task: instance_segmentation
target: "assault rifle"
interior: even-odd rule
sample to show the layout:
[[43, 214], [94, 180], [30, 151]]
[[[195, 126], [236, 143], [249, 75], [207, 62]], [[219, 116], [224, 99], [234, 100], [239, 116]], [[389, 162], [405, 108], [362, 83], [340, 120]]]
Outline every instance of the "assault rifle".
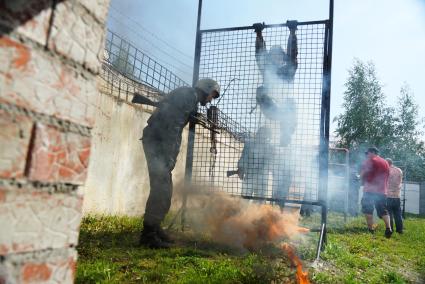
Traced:
[[227, 171], [227, 177], [230, 177], [234, 175], [236, 175], [240, 172], [237, 170], [231, 170]]

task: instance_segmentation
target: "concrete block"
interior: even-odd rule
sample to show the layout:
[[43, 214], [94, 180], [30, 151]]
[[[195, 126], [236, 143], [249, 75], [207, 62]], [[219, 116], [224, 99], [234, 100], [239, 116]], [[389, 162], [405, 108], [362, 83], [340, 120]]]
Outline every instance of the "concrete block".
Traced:
[[107, 19], [108, 11], [110, 0], [78, 0], [78, 2], [93, 14], [100, 23], [106, 23]]
[[78, 241], [79, 223], [80, 225], [83, 197], [74, 193], [53, 193], [38, 191], [29, 188], [9, 190], [0, 187], [0, 226], [1, 230], [0, 239], [0, 255], [8, 255], [16, 253], [21, 253], [47, 249], [68, 247], [76, 245]]
[[[96, 107], [96, 98], [98, 94], [96, 83], [95, 76], [87, 73], [83, 73], [75, 69], [65, 65], [61, 60], [46, 53], [43, 49], [31, 48], [15, 40], [8, 37], [2, 36], [0, 39], [0, 100], [6, 101], [31, 110], [53, 116], [87, 126], [92, 126], [94, 122], [94, 111]], [[75, 108], [78, 108], [79, 112], [75, 112]]]
[[0, 109], [0, 153], [0, 178], [22, 178], [24, 177], [28, 148], [30, 141], [33, 123], [32, 120], [24, 116], [13, 116]]
[[65, 248], [49, 251], [45, 251], [19, 254], [17, 255], [9, 255], [3, 258], [0, 262], [0, 283], [73, 283], [75, 278], [77, 254], [75, 249], [71, 248]]
[[48, 45], [50, 49], [84, 66], [96, 74], [100, 72], [101, 56], [103, 53], [105, 28], [103, 24], [96, 20], [92, 14], [87, 11], [83, 6], [76, 1], [66, 1], [57, 4], [55, 11], [55, 15]]
[[1, 1], [0, 18], [0, 25], [6, 28], [16, 32], [40, 44], [44, 45], [46, 44], [50, 18], [52, 13], [52, 0], [16, 0], [12, 1]]
[[34, 144], [30, 156], [30, 160], [28, 176], [29, 180], [34, 180], [46, 182], [60, 182], [76, 184], [84, 184], [87, 174], [88, 163], [90, 152], [90, 138], [73, 133], [65, 133], [61, 132], [55, 128], [38, 123], [35, 132]]

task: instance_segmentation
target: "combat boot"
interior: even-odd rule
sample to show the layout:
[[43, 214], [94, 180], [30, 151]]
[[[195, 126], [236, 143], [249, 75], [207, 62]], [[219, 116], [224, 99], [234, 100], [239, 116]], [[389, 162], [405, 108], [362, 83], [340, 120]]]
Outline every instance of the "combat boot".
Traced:
[[150, 248], [156, 249], [163, 248], [169, 248], [170, 244], [169, 243], [162, 240], [161, 239], [158, 235], [156, 230], [155, 227], [151, 226], [144, 226], [143, 230], [141, 234], [139, 242], [139, 246], [144, 246]]
[[391, 238], [392, 233], [393, 233], [391, 229], [390, 228], [386, 228], [384, 236], [387, 238]]

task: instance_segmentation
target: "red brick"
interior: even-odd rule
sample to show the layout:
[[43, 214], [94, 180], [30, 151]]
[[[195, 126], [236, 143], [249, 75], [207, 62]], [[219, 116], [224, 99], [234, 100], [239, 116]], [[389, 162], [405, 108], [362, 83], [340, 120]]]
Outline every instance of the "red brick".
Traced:
[[0, 24], [43, 45], [46, 43], [49, 24], [51, 13], [52, 0], [29, 0], [25, 1], [0, 1]]
[[0, 282], [9, 283], [74, 283], [75, 274], [76, 252], [74, 248], [65, 248], [63, 249], [56, 249], [49, 251], [45, 251], [39, 252], [18, 254], [5, 256], [0, 265]]
[[40, 250], [73, 246], [77, 245], [79, 228], [82, 215], [82, 196], [72, 193], [58, 193], [52, 194], [48, 192], [36, 191], [30, 188], [16, 189], [18, 188], [10, 189], [0, 188], [0, 195], [4, 195], [4, 199], [0, 204], [0, 226], [1, 230], [0, 239], [0, 255], [6, 255], [16, 253], [22, 253]]
[[[35, 132], [35, 138], [30, 160], [28, 179], [49, 182], [64, 182], [76, 184], [84, 184], [86, 178], [88, 165], [87, 161], [90, 149], [90, 138], [73, 133], [64, 133], [53, 127], [41, 124], [37, 124]], [[81, 158], [81, 152], [87, 152], [87, 157], [83, 156], [83, 161]]]
[[[13, 117], [9, 114], [1, 110], [0, 111], [0, 155], [0, 178], [20, 178], [24, 177], [25, 168], [29, 143], [30, 143], [31, 133], [33, 123], [32, 120], [24, 116], [17, 116]], [[2, 199], [0, 195], [0, 203]]]
[[26, 46], [7, 37], [1, 37], [0, 40], [0, 47], [3, 48], [11, 48], [15, 50], [17, 52], [13, 55], [15, 55], [11, 60], [11, 66], [12, 68], [21, 69], [25, 69], [30, 59], [31, 54], [30, 53], [30, 49]]
[[88, 73], [83, 74], [77, 70], [66, 65], [59, 59], [48, 54], [43, 49], [31, 48], [15, 40], [5, 36], [0, 36], [0, 57], [2, 61], [0, 65], [0, 84], [1, 88], [0, 97], [0, 101], [12, 103], [22, 107], [59, 118], [69, 120], [87, 126], [92, 126], [94, 122], [94, 114], [96, 107], [96, 99], [98, 94], [95, 76]]
[[22, 278], [25, 284], [26, 283], [37, 282], [46, 281], [50, 279], [52, 272], [52, 271], [45, 263], [39, 264], [28, 263], [23, 266], [22, 271]]

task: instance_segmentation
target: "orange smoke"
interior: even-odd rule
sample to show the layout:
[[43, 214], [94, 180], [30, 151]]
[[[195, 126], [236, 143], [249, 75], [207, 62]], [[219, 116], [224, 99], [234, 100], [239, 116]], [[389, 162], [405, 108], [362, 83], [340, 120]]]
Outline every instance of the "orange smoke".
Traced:
[[[301, 233], [308, 233], [309, 229], [298, 226], [299, 212], [295, 211], [282, 213], [280, 208], [262, 204], [255, 203], [251, 203], [244, 199], [233, 198], [225, 194], [218, 193], [207, 195], [199, 195], [195, 198], [191, 197], [192, 206], [190, 208], [189, 214], [191, 215], [192, 227], [208, 234], [217, 242], [237, 247], [253, 250], [260, 248], [265, 244], [271, 242], [280, 242], [284, 239], [290, 239]], [[297, 283], [304, 284], [309, 284], [308, 274], [302, 270], [302, 264], [300, 259], [296, 255], [293, 247], [285, 243], [281, 247], [288, 255], [292, 263], [297, 269], [296, 277]]]
[[266, 243], [294, 237], [300, 233], [308, 232], [308, 229], [304, 228], [298, 226], [299, 212], [287, 213], [282, 213], [279, 208], [268, 205], [254, 203], [250, 203], [246, 200], [242, 199], [236, 199], [223, 194], [215, 194], [207, 197], [199, 204], [202, 209], [197, 215], [199, 223], [203, 224], [202, 231], [210, 234], [218, 242], [234, 246], [250, 249], [254, 249], [260, 247]]
[[296, 268], [296, 279], [298, 284], [309, 284], [310, 282], [308, 277], [308, 273], [303, 271], [302, 264], [301, 260], [299, 258], [295, 253], [295, 249], [287, 243], [283, 243], [281, 247], [287, 254], [292, 263]]

